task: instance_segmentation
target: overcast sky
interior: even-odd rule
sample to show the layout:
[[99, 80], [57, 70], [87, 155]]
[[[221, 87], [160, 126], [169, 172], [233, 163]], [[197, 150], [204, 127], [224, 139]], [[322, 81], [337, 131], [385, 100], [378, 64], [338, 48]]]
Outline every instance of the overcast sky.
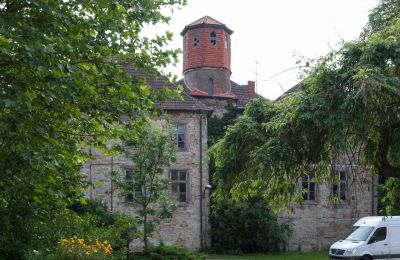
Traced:
[[[174, 33], [174, 38], [169, 47], [182, 48], [182, 38], [180, 34], [184, 26], [206, 15], [210, 16], [221, 22], [234, 31], [231, 37], [232, 52], [231, 57], [232, 80], [240, 84], [246, 84], [248, 80], [256, 80], [256, 60], [258, 63], [257, 92], [267, 98], [274, 99], [282, 94], [282, 89], [287, 90], [298, 82], [296, 70], [270, 77], [280, 72], [296, 66], [296, 57], [301, 56], [309, 58], [315, 58], [325, 54], [332, 48], [337, 49], [342, 38], [347, 41], [355, 39], [367, 22], [369, 10], [376, 5], [376, 0], [248, 0], [244, 1], [232, 0], [188, 0], [188, 5], [179, 10], [174, 10], [170, 24], [156, 27], [156, 31], [168, 30]], [[182, 74], [182, 59], [180, 63], [170, 70], [180, 78]]]

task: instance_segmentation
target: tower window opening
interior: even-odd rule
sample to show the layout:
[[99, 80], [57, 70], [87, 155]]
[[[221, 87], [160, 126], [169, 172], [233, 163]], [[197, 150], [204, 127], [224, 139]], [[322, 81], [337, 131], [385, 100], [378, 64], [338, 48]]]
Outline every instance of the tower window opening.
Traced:
[[209, 78], [208, 83], [208, 95], [211, 96], [213, 95], [213, 87], [214, 89], [213, 79], [211, 78]]
[[194, 47], [198, 47], [200, 42], [200, 37], [199, 32], [194, 32], [193, 41], [193, 43]]
[[228, 35], [225, 35], [224, 47], [227, 49], [228, 47]]
[[215, 46], [217, 42], [216, 33], [215, 32], [211, 32], [210, 37], [211, 45]]

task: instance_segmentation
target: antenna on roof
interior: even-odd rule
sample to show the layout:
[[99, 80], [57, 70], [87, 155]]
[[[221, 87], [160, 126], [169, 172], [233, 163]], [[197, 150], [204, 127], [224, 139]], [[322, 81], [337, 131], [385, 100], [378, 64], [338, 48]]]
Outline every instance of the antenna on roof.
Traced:
[[259, 63], [256, 59], [255, 61], [255, 92], [257, 93], [258, 80], [258, 76], [260, 76], [258, 73], [258, 67]]

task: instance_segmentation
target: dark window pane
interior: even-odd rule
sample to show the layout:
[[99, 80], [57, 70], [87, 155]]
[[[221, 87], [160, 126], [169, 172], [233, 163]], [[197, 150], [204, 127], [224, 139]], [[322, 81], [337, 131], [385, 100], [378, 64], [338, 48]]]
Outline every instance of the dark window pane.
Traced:
[[182, 192], [186, 192], [186, 183], [179, 183], [179, 191]]
[[341, 171], [339, 172], [340, 178], [341, 181], [345, 181], [346, 178], [345, 173], [346, 172]]
[[212, 45], [216, 45], [217, 41], [216, 34], [215, 32], [211, 32], [210, 36], [210, 40]]
[[315, 192], [314, 191], [310, 191], [309, 194], [309, 200], [315, 200]]
[[126, 169], [125, 172], [125, 178], [128, 182], [128, 180], [133, 180], [133, 170], [131, 169]]
[[179, 180], [184, 181], [186, 180], [186, 172], [179, 172]]
[[142, 187], [137, 186], [136, 188], [135, 186], [135, 194], [136, 196], [140, 196], [143, 195], [142, 192]]
[[194, 47], [195, 47], [199, 46], [200, 38], [199, 32], [195, 32], [194, 35], [193, 41]]
[[177, 172], [177, 171], [171, 171], [171, 180], [177, 180], [177, 175], [178, 177]]
[[345, 183], [340, 183], [340, 192], [339, 196], [341, 200], [345, 200], [346, 198], [346, 187]]
[[386, 235], [387, 231], [386, 227], [380, 227], [382, 228], [378, 228], [374, 233], [375, 238], [376, 236], [376, 241], [382, 241], [386, 239]]
[[309, 185], [309, 191], [311, 192], [315, 192], [315, 183], [314, 182], [310, 182]]
[[128, 193], [126, 196], [126, 201], [130, 202], [133, 201], [133, 193]]
[[180, 194], [179, 192], [179, 202], [186, 202], [186, 193], [185, 192], [181, 192]]

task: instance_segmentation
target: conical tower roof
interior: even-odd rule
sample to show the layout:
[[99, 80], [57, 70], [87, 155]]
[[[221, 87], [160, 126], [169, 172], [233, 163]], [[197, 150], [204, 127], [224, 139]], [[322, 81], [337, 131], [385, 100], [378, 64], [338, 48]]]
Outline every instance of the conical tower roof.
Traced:
[[224, 29], [228, 34], [232, 34], [234, 32], [230, 29], [224, 24], [213, 18], [209, 16], [205, 16], [201, 18], [185, 26], [185, 27], [181, 33], [182, 37], [189, 29], [204, 28], [211, 28]]

